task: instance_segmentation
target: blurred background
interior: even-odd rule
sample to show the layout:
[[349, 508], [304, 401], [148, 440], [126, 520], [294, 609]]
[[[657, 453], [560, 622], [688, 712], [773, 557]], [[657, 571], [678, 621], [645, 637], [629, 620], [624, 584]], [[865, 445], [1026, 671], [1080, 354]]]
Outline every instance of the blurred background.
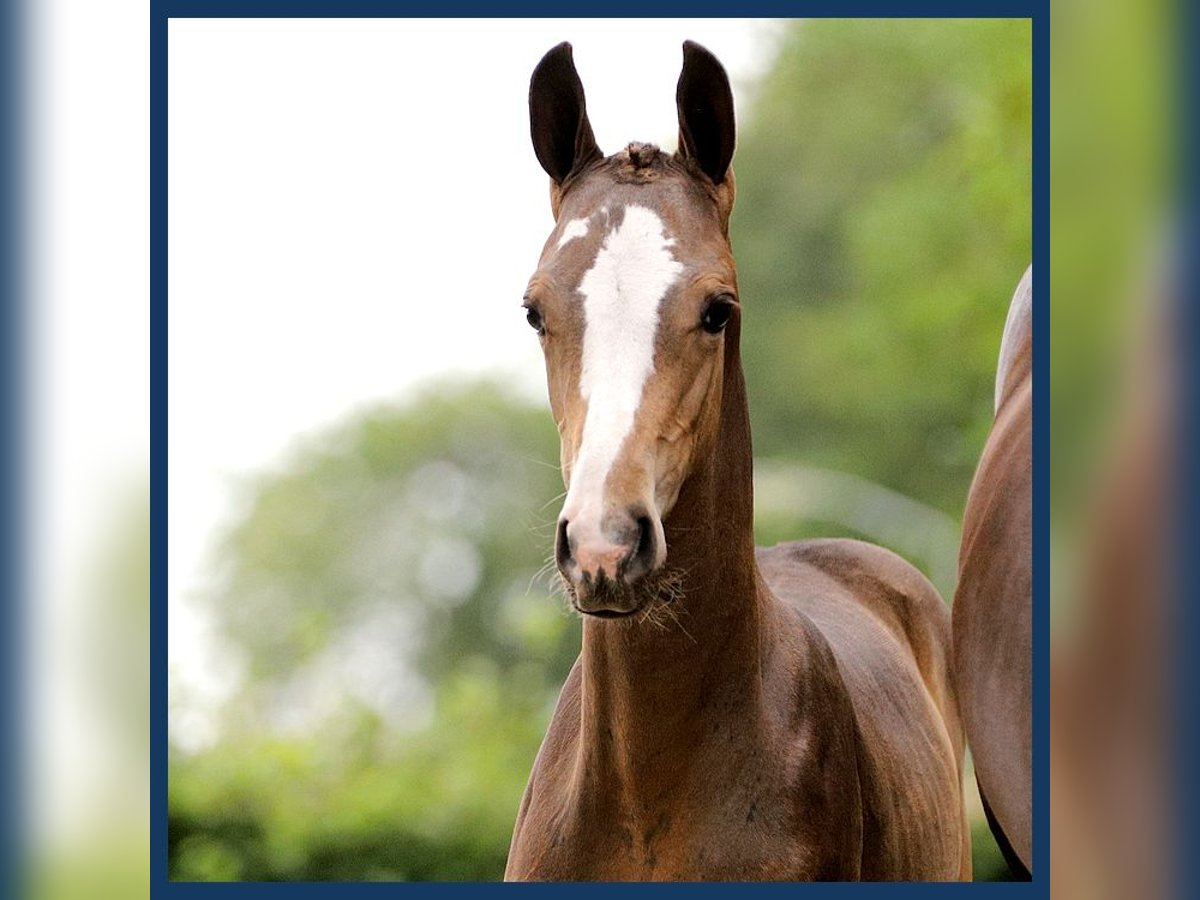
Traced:
[[[559, 688], [580, 646], [580, 627], [539, 572], [550, 551], [562, 485], [540, 351], [519, 309], [525, 282], [552, 227], [546, 181], [529, 144], [526, 96], [531, 68], [554, 42], [572, 39], [598, 142], [611, 153], [633, 138], [675, 148], [674, 91], [685, 37], [707, 44], [731, 69], [739, 109], [738, 198], [731, 228], [746, 313], [744, 348], [755, 438], [760, 544], [807, 535], [848, 534], [888, 545], [924, 568], [948, 600], [953, 592], [962, 504], [991, 420], [995, 363], [1010, 296], [1031, 258], [1031, 30], [1028, 21], [248, 22], [172, 21], [170, 28], [170, 598], [170, 875], [181, 880], [492, 880], [501, 877], [517, 804]], [[1004, 873], [972, 791], [979, 878]]]
[[[856, 534], [896, 548], [951, 594], [962, 500], [990, 419], [992, 375], [1006, 303], [1029, 258], [1029, 26], [1019, 22], [647, 22], [606, 32], [603, 21], [551, 23], [173, 23], [171, 32], [170, 859], [173, 878], [497, 878], [518, 800], [560, 680], [578, 645], [577, 625], [535, 576], [549, 550], [560, 485], [537, 348], [520, 316], [520, 291], [550, 225], [545, 179], [529, 151], [524, 102], [529, 70], [553, 42], [572, 39], [600, 144], [609, 151], [636, 137], [674, 146], [673, 92], [682, 38], [700, 39], [724, 60], [734, 79], [740, 126], [733, 235], [746, 305], [745, 353], [756, 439], [760, 544], [807, 534]], [[1171, 540], [1175, 361], [1181, 350], [1174, 262], [1179, 116], [1190, 96], [1176, 82], [1181, 12], [1171, 0], [1066, 0], [1053, 8], [1051, 506], [1053, 647], [1051, 868], [1056, 895], [1169, 896], [1182, 837], [1173, 806]], [[148, 234], [147, 4], [52, 0], [23, 6], [29, 368], [25, 731], [23, 793], [31, 893], [48, 897], [138, 896], [147, 892]], [[1004, 874], [976, 810], [977, 876]]]

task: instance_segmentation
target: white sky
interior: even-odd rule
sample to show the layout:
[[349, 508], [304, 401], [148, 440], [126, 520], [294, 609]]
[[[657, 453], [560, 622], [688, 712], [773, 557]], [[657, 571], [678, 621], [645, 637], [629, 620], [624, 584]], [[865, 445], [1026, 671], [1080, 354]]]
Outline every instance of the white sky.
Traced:
[[173, 20], [170, 29], [170, 379], [172, 488], [190, 479], [193, 465], [242, 468], [271, 460], [294, 433], [334, 421], [356, 406], [393, 395], [417, 379], [447, 370], [511, 369], [520, 384], [541, 395], [541, 359], [518, 310], [524, 285], [551, 225], [545, 177], [530, 148], [526, 99], [530, 72], [543, 52], [563, 37], [572, 38], [596, 136], [608, 153], [634, 138], [675, 145], [674, 89], [684, 37], [695, 36], [721, 56], [740, 85], [759, 62], [752, 36], [768, 25], [753, 22], [656, 20], [634, 24], [610, 20], [453, 22], [390, 20]]
[[547, 181], [530, 146], [527, 95], [530, 73], [544, 52], [563, 39], [572, 41], [597, 141], [609, 153], [637, 138], [674, 149], [677, 129], [674, 95], [685, 38], [697, 39], [720, 57], [730, 72], [739, 106], [745, 108], [745, 89], [768, 63], [777, 23], [760, 20], [194, 20], [172, 20], [169, 30], [169, 588], [171, 666], [194, 690], [217, 700], [224, 686], [207, 654], [203, 616], [184, 602], [207, 578], [212, 537], [233, 513], [233, 478], [277, 463], [300, 435], [330, 426], [368, 404], [404, 396], [415, 384], [443, 373], [500, 371], [532, 398], [544, 398], [542, 359], [520, 308], [524, 286], [551, 226]]

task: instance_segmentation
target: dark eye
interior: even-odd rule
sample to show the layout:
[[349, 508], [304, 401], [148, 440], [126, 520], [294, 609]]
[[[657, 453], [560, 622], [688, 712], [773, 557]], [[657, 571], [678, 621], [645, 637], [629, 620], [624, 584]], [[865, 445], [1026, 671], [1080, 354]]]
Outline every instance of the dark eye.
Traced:
[[712, 299], [703, 313], [700, 326], [707, 332], [714, 335], [720, 333], [725, 327], [731, 317], [734, 306], [733, 297], [727, 294], [721, 294]]
[[526, 311], [526, 319], [530, 326], [540, 335], [545, 334], [545, 326], [544, 321], [540, 312], [536, 307], [528, 303], [523, 306]]

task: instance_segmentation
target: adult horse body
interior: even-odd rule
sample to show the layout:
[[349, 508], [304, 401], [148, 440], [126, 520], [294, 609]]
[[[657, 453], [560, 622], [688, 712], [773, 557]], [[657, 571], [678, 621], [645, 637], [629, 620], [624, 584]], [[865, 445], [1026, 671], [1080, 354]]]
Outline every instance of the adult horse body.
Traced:
[[973, 752], [977, 781], [991, 827], [1009, 863], [1016, 873], [1027, 877], [1032, 870], [1032, 765], [1031, 744], [1032, 680], [1032, 271], [1028, 268], [1012, 299], [1002, 340], [996, 378], [995, 417], [965, 504], [958, 582], [953, 606], [954, 674], [967, 735]]
[[555, 223], [526, 296], [529, 322], [540, 335], [568, 490], [559, 523], [555, 555], [572, 603], [584, 616], [582, 651], [564, 686], [520, 806], [505, 874], [509, 880], [653, 880], [957, 879], [970, 877], [969, 837], [961, 792], [963, 737], [949, 674], [950, 617], [935, 590], [919, 572], [886, 550], [850, 540], [810, 541], [754, 550], [750, 431], [739, 352], [740, 308], [728, 237], [734, 134], [732, 97], [724, 70], [710, 53], [689, 41], [677, 92], [681, 149], [672, 156], [638, 143], [608, 158], [596, 147], [569, 44], [554, 47], [536, 68], [530, 90], [532, 135], [538, 158], [550, 176]]

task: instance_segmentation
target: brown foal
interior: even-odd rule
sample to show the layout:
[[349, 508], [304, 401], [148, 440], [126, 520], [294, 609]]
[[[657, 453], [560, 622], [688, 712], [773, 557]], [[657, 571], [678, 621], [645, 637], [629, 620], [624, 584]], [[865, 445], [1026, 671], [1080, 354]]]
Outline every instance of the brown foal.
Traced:
[[847, 539], [754, 548], [750, 431], [739, 349], [741, 307], [727, 229], [734, 196], [732, 95], [723, 67], [707, 50], [688, 42], [678, 87], [679, 151], [672, 155], [641, 143], [606, 158], [595, 144], [569, 44], [554, 47], [535, 69], [530, 90], [532, 136], [537, 157], [551, 178], [551, 205], [556, 221], [526, 295], [527, 317], [542, 341], [567, 493], [558, 527], [556, 558], [572, 604], [584, 617], [582, 651], [564, 686], [520, 806], [505, 874], [508, 880], [936, 880], [970, 878], [970, 847], [962, 795], [963, 735], [949, 678], [950, 620], [939, 594], [917, 570], [887, 550]]

